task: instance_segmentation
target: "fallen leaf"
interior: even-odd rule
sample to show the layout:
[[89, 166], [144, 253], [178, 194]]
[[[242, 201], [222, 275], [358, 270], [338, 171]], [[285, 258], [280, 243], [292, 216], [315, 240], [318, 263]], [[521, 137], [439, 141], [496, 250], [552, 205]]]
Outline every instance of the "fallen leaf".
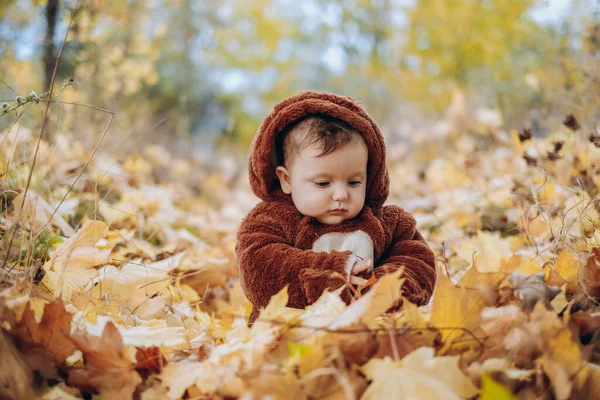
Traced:
[[555, 272], [569, 283], [572, 284], [576, 284], [578, 278], [579, 268], [579, 261], [568, 251], [562, 250], [554, 263], [553, 268]]
[[421, 347], [427, 347], [430, 345], [430, 341], [424, 335], [408, 330], [404, 332], [394, 334], [390, 332], [377, 334], [376, 339], [378, 345], [376, 353], [371, 356], [371, 358], [382, 358], [389, 357], [394, 358], [395, 354], [401, 359], [410, 353]]
[[143, 380], [146, 380], [151, 374], [159, 374], [167, 363], [167, 361], [158, 347], [151, 347], [149, 348], [137, 348], [136, 353], [136, 362], [134, 368], [139, 373]]
[[[42, 281], [46, 286], [54, 292], [55, 297], [59, 297], [64, 287], [69, 285], [80, 286], [84, 286], [92, 279], [97, 276], [97, 271], [93, 268], [103, 264], [107, 261], [112, 249], [100, 249], [94, 246], [99, 240], [104, 238], [108, 232], [108, 226], [103, 221], [88, 220], [84, 224], [72, 237], [60, 244], [50, 259], [43, 267], [47, 274]], [[66, 300], [71, 299], [67, 296]]]
[[359, 298], [362, 293], [363, 290], [375, 284], [378, 280], [375, 274], [376, 273], [372, 273], [368, 280], [362, 285], [358, 287], [355, 296], [356, 299]]
[[38, 398], [32, 388], [33, 384], [33, 372], [14, 345], [9, 335], [0, 329], [0, 398], [10, 400], [32, 400]]
[[119, 332], [113, 323], [109, 322], [105, 326], [101, 337], [93, 336], [87, 333], [77, 333], [71, 336], [72, 341], [83, 354], [85, 365], [82, 369], [69, 371], [67, 383], [86, 391], [94, 389], [100, 392], [98, 399], [131, 399], [136, 388], [143, 380], [134, 368], [134, 364], [128, 358]]
[[469, 330], [473, 331], [478, 327], [477, 317], [484, 306], [483, 295], [477, 290], [473, 289], [469, 290], [453, 284], [447, 276], [442, 271], [438, 271], [438, 281], [433, 293], [433, 305], [431, 313], [430, 323], [432, 326], [441, 330], [441, 336], [445, 347], [451, 346], [452, 342], [465, 334], [465, 330]]
[[583, 366], [581, 355], [581, 351], [577, 343], [572, 340], [572, 336], [569, 330], [563, 329], [555, 337], [551, 337], [548, 341], [548, 345], [547, 352], [535, 362], [541, 366], [548, 377], [552, 386], [555, 395], [558, 400], [565, 400], [569, 398], [574, 385], [576, 388], [578, 383], [584, 383], [587, 376], [587, 371]]
[[383, 314], [401, 298], [402, 289], [401, 289], [404, 279], [400, 278], [402, 273], [402, 267], [392, 273], [380, 277], [377, 283], [365, 294], [348, 306], [344, 312], [335, 319], [328, 327], [332, 329], [342, 328], [355, 323], [361, 322], [368, 326], [374, 325], [373, 319]]
[[512, 395], [510, 391], [500, 384], [494, 380], [488, 375], [484, 374], [482, 378], [482, 385], [481, 394], [478, 400], [516, 400], [516, 397]]
[[469, 378], [463, 374], [458, 366], [459, 356], [434, 357], [434, 348], [421, 347], [408, 355], [398, 362], [394, 362], [390, 358], [380, 359], [372, 359], [361, 368], [363, 372], [371, 382], [360, 400], [364, 400], [385, 398], [396, 399], [457, 399], [474, 397], [478, 391]]
[[600, 248], [597, 247], [592, 249], [592, 251], [584, 267], [580, 273], [579, 278], [583, 285], [585, 292], [590, 296], [596, 297], [600, 297]]
[[505, 280], [512, 285], [514, 297], [520, 300], [522, 307], [528, 310], [532, 310], [538, 301], [542, 302], [546, 308], [551, 309], [550, 303], [554, 298], [561, 291], [560, 287], [549, 286], [544, 281], [545, 274], [543, 271], [537, 274], [531, 275], [515, 272], [511, 273]]
[[51, 377], [56, 375], [56, 368], [60, 367], [68, 357], [72, 355], [78, 348], [67, 338], [71, 331], [71, 322], [72, 316], [66, 311], [63, 303], [58, 300], [45, 306], [41, 322], [37, 322], [34, 314], [28, 303], [23, 313], [22, 318], [13, 328], [12, 333], [18, 345], [26, 355], [27, 360], [33, 370], [40, 370], [43, 376]]

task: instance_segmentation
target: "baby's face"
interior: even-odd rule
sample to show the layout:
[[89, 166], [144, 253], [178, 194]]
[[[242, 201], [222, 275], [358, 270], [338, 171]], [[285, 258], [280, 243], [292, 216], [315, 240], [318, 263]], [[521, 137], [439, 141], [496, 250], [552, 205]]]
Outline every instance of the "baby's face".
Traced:
[[345, 220], [354, 218], [362, 209], [365, 201], [367, 174], [368, 151], [364, 141], [355, 139], [343, 147], [323, 156], [317, 157], [321, 152], [321, 148], [314, 145], [303, 150], [293, 159], [288, 169], [282, 166], [276, 168], [283, 192], [290, 194], [297, 209], [304, 215], [314, 217], [322, 223], [330, 225], [338, 224]]

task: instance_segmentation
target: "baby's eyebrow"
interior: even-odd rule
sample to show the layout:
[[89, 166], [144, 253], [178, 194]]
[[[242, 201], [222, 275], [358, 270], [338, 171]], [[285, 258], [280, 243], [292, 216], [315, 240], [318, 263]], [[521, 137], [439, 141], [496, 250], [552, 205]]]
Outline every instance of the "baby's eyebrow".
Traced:
[[359, 171], [351, 175], [353, 177], [362, 177], [366, 176], [366, 171]]
[[332, 177], [329, 174], [325, 173], [319, 173], [317, 174], [311, 175], [307, 178], [312, 179], [326, 178], [328, 179]]
[[[327, 173], [320, 173], [309, 176], [308, 179], [319, 179], [321, 178], [326, 179], [330, 179], [333, 177]], [[362, 178], [366, 176], [366, 172], [364, 171], [360, 171], [349, 175], [350, 178]]]

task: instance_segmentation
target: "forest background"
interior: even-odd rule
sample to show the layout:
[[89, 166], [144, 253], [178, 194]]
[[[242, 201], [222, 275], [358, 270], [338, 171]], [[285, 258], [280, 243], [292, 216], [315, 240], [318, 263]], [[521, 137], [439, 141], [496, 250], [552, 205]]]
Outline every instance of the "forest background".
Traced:
[[[57, 86], [71, 78], [72, 86], [60, 93], [62, 102], [83, 103], [116, 112], [105, 143], [127, 131], [134, 139], [143, 133], [141, 144], [157, 141], [179, 150], [212, 154], [213, 144], [233, 144], [243, 155], [259, 123], [274, 103], [302, 89], [328, 90], [359, 98], [391, 137], [406, 137], [443, 115], [453, 101], [498, 111], [506, 128], [531, 128], [534, 136], [545, 135], [569, 112], [591, 126], [598, 117], [597, 97], [600, 92], [600, 6], [592, 0], [451, 0], [350, 0], [341, 2], [325, 0], [269, 0], [247, 1], [140, 0], [127, 2], [112, 0], [85, 0], [77, 8], [57, 70]], [[14, 101], [16, 96], [46, 93], [75, 1], [7, 0], [0, 3], [0, 99]], [[62, 128], [97, 141], [106, 115], [90, 108], [55, 104], [49, 110], [54, 117], [46, 129], [51, 135]], [[41, 106], [22, 116], [22, 125], [40, 123]], [[0, 129], [12, 124], [9, 118], [1, 118]]]
[[[289, 399], [463, 398], [548, 399], [593, 398], [600, 390], [600, 9], [596, 0], [340, 0], [205, 0], [0, 0], [0, 360], [0, 399], [248, 398], [267, 395]], [[241, 287], [235, 253], [236, 229], [257, 200], [249, 188], [245, 158], [250, 141], [270, 107], [287, 96], [304, 89], [326, 90], [358, 98], [381, 126], [386, 139], [391, 186], [388, 201], [409, 211], [435, 254], [438, 279], [430, 304], [419, 308], [405, 300], [397, 313], [385, 313], [400, 297], [397, 273], [356, 288], [350, 305], [328, 291], [305, 310], [287, 308], [287, 287], [274, 294], [251, 329], [246, 325], [252, 306]]]

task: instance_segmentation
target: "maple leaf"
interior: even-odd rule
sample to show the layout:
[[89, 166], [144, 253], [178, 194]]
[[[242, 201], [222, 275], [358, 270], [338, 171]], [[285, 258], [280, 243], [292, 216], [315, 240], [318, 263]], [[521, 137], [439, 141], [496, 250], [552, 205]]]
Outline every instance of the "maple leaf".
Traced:
[[363, 400], [387, 398], [400, 400], [405, 399], [457, 399], [473, 397], [478, 391], [469, 378], [462, 373], [458, 365], [459, 357], [455, 356], [434, 357], [434, 349], [429, 347], [421, 347], [397, 362], [393, 362], [390, 358], [378, 359], [372, 359], [361, 368], [371, 383], [361, 398]]
[[577, 285], [579, 270], [579, 261], [569, 251], [563, 250], [559, 255], [551, 267], [549, 262], [544, 265], [545, 276], [544, 279], [547, 284], [553, 286], [562, 286], [567, 284], [567, 292], [571, 293], [580, 291], [580, 289]]
[[443, 328], [441, 335], [446, 347], [451, 345], [453, 341], [464, 334], [464, 330], [474, 330], [477, 326], [477, 317], [484, 306], [483, 296], [481, 292], [477, 290], [469, 290], [459, 286], [455, 286], [443, 272], [439, 270], [438, 277], [438, 281], [433, 296], [434, 297], [431, 315], [430, 322], [434, 327]]
[[94, 267], [104, 264], [109, 256], [111, 249], [100, 249], [95, 246], [97, 242], [105, 237], [108, 231], [108, 225], [103, 221], [87, 220], [77, 233], [59, 245], [55, 252], [43, 267], [46, 273], [42, 282], [48, 288], [53, 291], [56, 297], [60, 296], [65, 300], [70, 300], [70, 292], [72, 287], [83, 286], [99, 274]]
[[127, 357], [121, 336], [118, 330], [112, 322], [107, 322], [101, 337], [93, 336], [87, 333], [76, 333], [70, 337], [72, 341], [81, 351], [85, 360], [85, 365], [83, 369], [69, 371], [68, 384], [87, 391], [94, 389], [100, 393], [99, 399], [127, 399], [131, 398], [138, 384], [142, 382], [140, 375], [135, 371], [133, 363]]
[[63, 303], [58, 300], [45, 306], [41, 322], [37, 322], [29, 303], [26, 306], [21, 319], [11, 331], [19, 346], [26, 355], [27, 363], [35, 370], [40, 370], [43, 376], [51, 377], [56, 375], [56, 367], [60, 367], [63, 362], [77, 350], [76, 346], [67, 338], [70, 333], [72, 316], [66, 311]]

